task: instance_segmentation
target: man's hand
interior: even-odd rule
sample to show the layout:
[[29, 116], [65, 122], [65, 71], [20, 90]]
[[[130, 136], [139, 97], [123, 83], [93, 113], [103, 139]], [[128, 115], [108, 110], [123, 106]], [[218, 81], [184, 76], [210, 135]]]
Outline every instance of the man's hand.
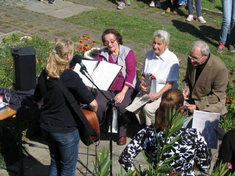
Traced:
[[184, 91], [182, 92], [184, 93], [182, 93], [184, 97], [184, 100], [188, 100], [188, 97], [189, 93]]
[[195, 104], [186, 104], [185, 106], [185, 110], [186, 109], [191, 113], [193, 113], [195, 109], [196, 111], [197, 108]]
[[220, 128], [215, 128], [217, 129], [214, 129], [218, 135], [218, 139], [221, 140], [222, 140], [224, 135], [226, 132], [225, 133], [224, 129]]

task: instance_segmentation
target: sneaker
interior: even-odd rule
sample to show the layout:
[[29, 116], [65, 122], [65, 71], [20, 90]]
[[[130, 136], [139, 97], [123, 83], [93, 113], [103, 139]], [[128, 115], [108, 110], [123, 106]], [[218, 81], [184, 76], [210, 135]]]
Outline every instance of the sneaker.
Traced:
[[177, 15], [178, 13], [178, 9], [176, 7], [174, 10], [173, 8], [173, 13]]
[[125, 8], [125, 3], [124, 2], [120, 2], [117, 7], [117, 9], [121, 10]]
[[49, 3], [50, 4], [54, 4], [55, 2], [55, 0], [49, 0], [48, 4]]
[[157, 8], [161, 8], [161, 4], [160, 0], [157, 0], [156, 2], [156, 6]]
[[193, 15], [190, 15], [186, 18], [186, 22], [190, 22], [194, 20]]
[[171, 11], [170, 7], [168, 7], [165, 11], [166, 13], [170, 13]]
[[218, 47], [217, 48], [217, 52], [221, 53], [225, 47], [225, 43], [221, 42], [220, 42]]
[[233, 44], [229, 44], [228, 48], [230, 52], [235, 52], [235, 48]]
[[130, 6], [129, 5], [131, 4], [130, 1], [131, 0], [125, 0], [126, 5]]
[[152, 2], [148, 5], [151, 7], [155, 7], [155, 2], [154, 1], [150, 1]]
[[205, 19], [201, 16], [196, 19], [201, 23], [204, 24], [206, 23]]

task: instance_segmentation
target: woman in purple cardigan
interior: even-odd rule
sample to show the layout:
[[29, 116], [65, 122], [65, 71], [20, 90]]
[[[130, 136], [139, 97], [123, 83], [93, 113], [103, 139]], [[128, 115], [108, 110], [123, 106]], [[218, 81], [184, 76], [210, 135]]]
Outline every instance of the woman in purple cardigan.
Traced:
[[[124, 117], [126, 110], [125, 108], [131, 103], [132, 97], [136, 83], [136, 60], [133, 52], [129, 47], [123, 46], [122, 37], [119, 32], [114, 29], [108, 29], [103, 32], [102, 37], [102, 42], [105, 47], [98, 54], [96, 60], [109, 62], [115, 64], [121, 65], [122, 68], [115, 80], [113, 82], [108, 91], [102, 91], [110, 100], [114, 100], [116, 106], [120, 111], [118, 120], [119, 132], [119, 138], [117, 142], [118, 145], [126, 145], [126, 139], [127, 123]], [[101, 123], [105, 117], [106, 112], [108, 107], [107, 105], [108, 101], [106, 97], [102, 93], [98, 92], [97, 99], [99, 105], [97, 114]]]

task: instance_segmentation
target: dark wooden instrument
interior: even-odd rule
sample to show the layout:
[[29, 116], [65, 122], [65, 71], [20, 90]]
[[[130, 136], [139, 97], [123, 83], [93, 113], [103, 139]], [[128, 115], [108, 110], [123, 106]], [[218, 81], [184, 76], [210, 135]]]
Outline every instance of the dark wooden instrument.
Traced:
[[95, 112], [85, 109], [81, 109], [83, 113], [89, 122], [96, 132], [98, 134], [95, 136], [91, 136], [84, 125], [79, 129], [80, 135], [80, 137], [83, 143], [88, 146], [93, 143], [99, 140], [100, 138], [100, 128], [98, 119], [95, 113]]

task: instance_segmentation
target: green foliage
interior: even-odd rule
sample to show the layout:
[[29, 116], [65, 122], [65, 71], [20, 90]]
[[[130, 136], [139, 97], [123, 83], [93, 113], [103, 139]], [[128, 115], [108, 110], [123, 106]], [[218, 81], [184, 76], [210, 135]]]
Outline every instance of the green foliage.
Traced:
[[104, 149], [106, 148], [103, 148], [102, 152], [99, 158], [97, 154], [96, 156], [97, 166], [97, 168], [94, 163], [95, 170], [94, 171], [96, 175], [101, 176], [108, 176], [110, 173], [110, 166], [112, 163], [111, 159], [110, 161], [109, 158], [109, 152]]
[[228, 131], [235, 128], [235, 96], [234, 98], [235, 92], [235, 71], [232, 69], [230, 69], [229, 74], [229, 79], [226, 92], [227, 97], [226, 98], [226, 105], [228, 112], [222, 116], [221, 120], [220, 121], [220, 126], [227, 131]]
[[229, 170], [231, 167], [232, 166], [231, 163], [224, 163], [223, 165], [222, 160], [210, 175], [213, 176], [226, 176], [224, 175], [229, 176], [235, 176], [235, 173], [231, 174], [233, 173], [229, 173]]
[[10, 50], [13, 48], [19, 48], [23, 47], [30, 46], [34, 47], [36, 51], [36, 70], [37, 76], [45, 66], [45, 61], [48, 55], [48, 51], [52, 48], [53, 44], [47, 40], [37, 36], [25, 36], [22, 34], [18, 33], [14, 33], [10, 35], [9, 35], [4, 38], [0, 44], [0, 51], [1, 49], [0, 56], [0, 66], [1, 64], [0, 71], [0, 87], [9, 88], [11, 88], [14, 81], [14, 60]]

